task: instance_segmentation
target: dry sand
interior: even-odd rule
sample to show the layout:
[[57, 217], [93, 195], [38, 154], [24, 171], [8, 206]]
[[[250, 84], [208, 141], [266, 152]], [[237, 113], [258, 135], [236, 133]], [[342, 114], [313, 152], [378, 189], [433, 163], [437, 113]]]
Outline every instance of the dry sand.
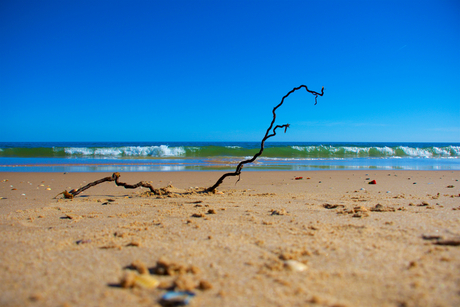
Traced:
[[[110, 181], [88, 189], [73, 200], [53, 199], [56, 194], [110, 175], [103, 173], [0, 173], [0, 306], [160, 306], [160, 298], [172, 288], [192, 290], [197, 295], [189, 302], [191, 306], [460, 306], [460, 171], [320, 171], [315, 172], [243, 172], [240, 182], [235, 186], [236, 177], [227, 178], [219, 190], [224, 192], [212, 195], [194, 194], [142, 197], [146, 189], [126, 190]], [[171, 182], [175, 188], [208, 187], [223, 173], [217, 172], [165, 173], [122, 173], [121, 182], [151, 181], [154, 187], [165, 187]], [[159, 282], [158, 288], [121, 287], [127, 269], [137, 268]], [[376, 179], [376, 185], [367, 184]]]

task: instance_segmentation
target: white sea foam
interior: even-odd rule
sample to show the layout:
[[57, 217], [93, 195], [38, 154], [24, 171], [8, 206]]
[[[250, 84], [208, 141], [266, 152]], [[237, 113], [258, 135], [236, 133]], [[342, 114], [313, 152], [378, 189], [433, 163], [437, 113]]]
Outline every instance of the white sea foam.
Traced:
[[450, 151], [449, 151], [446, 149], [445, 148], [433, 147], [433, 152], [437, 155], [446, 156], [450, 156]]
[[395, 155], [395, 150], [394, 150], [391, 148], [387, 146], [383, 147], [376, 147], [376, 149], [385, 154], [390, 155], [390, 156]]
[[454, 154], [451, 155], [456, 156], [460, 156], [460, 146], [449, 146], [446, 148], [449, 148], [449, 152]]
[[129, 156], [132, 157], [179, 157], [185, 155], [185, 149], [182, 147], [170, 147], [166, 145], [162, 145], [158, 146], [134, 146], [98, 148], [76, 147], [64, 148], [65, 154], [74, 155], [92, 156], [113, 157]]
[[[80, 147], [72, 147], [70, 148], [65, 148], [64, 150], [66, 154], [75, 155], [93, 155], [94, 151], [93, 149], [84, 147], [78, 148]], [[58, 149], [52, 149], [56, 151]]]
[[400, 147], [396, 147], [401, 150], [407, 155], [413, 157], [432, 157], [433, 155], [433, 153], [425, 149], [408, 147], [406, 146], [398, 146]]
[[311, 152], [317, 151], [318, 152], [322, 152], [326, 151], [332, 154], [334, 154], [342, 151], [347, 154], [354, 154], [359, 155], [365, 153], [369, 154], [370, 150], [373, 149], [378, 151], [385, 155], [391, 156], [395, 155], [395, 151], [391, 148], [387, 146], [383, 147], [367, 147], [345, 146], [341, 146], [337, 147], [331, 146], [320, 145], [318, 146], [291, 146], [292, 149], [300, 151]]

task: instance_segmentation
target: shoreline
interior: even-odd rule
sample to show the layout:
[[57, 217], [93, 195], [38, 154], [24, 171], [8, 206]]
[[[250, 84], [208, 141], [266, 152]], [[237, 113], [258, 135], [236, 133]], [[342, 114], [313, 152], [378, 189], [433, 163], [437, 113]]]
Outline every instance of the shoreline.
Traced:
[[[454, 306], [460, 304], [460, 230], [460, 171], [323, 170], [318, 171], [243, 171], [239, 182], [237, 177], [228, 177], [218, 189], [220, 193], [208, 195], [184, 193], [189, 188], [212, 186], [224, 172], [122, 172], [119, 180], [131, 184], [148, 180], [156, 188], [173, 185], [178, 193], [159, 197], [144, 197], [145, 189], [128, 190], [108, 182], [90, 188], [72, 200], [52, 198], [65, 189], [76, 188], [107, 176], [113, 173], [42, 173], [0, 172], [0, 293], [0, 306], [162, 306], [160, 300], [170, 287], [194, 291], [190, 306], [345, 306]], [[158, 288], [122, 288], [121, 283], [126, 268], [138, 261], [142, 262], [160, 283]], [[174, 275], [160, 275], [154, 270], [161, 259], [195, 269], [191, 272]], [[304, 265], [303, 270], [291, 269], [289, 259]]]

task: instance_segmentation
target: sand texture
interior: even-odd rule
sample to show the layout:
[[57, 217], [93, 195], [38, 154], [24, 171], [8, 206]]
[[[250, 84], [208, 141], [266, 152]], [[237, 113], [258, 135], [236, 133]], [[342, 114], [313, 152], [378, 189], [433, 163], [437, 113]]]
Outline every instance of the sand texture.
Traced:
[[364, 171], [272, 172], [243, 172], [240, 181], [235, 185], [236, 178], [227, 178], [216, 194], [194, 193], [195, 188], [212, 186], [222, 172], [121, 173], [121, 181], [132, 183], [149, 180], [155, 188], [170, 186], [168, 195], [148, 196], [145, 189], [128, 190], [109, 182], [88, 189], [74, 199], [52, 199], [57, 194], [112, 175], [108, 173], [0, 173], [0, 306], [165, 306], [171, 303], [161, 298], [173, 289], [193, 291], [189, 306], [390, 306], [398, 307], [427, 306], [460, 306], [460, 171]]

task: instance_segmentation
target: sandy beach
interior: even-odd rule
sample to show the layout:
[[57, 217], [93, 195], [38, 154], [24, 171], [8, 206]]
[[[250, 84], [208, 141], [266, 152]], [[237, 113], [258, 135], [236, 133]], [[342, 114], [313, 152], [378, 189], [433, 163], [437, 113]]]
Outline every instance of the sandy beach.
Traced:
[[112, 173], [0, 173], [0, 306], [166, 306], [174, 303], [161, 297], [174, 290], [193, 292], [189, 306], [392, 306], [396, 307], [429, 306], [460, 306], [460, 171], [366, 171], [259, 172], [243, 172], [240, 181], [235, 185], [237, 178], [227, 178], [216, 194], [192, 193], [195, 188], [212, 186], [222, 172], [122, 173], [120, 180], [129, 183], [147, 181], [157, 188], [172, 185], [170, 195], [148, 196], [145, 189], [128, 190], [109, 182], [92, 187], [73, 199], [52, 199], [60, 192], [80, 187]]

